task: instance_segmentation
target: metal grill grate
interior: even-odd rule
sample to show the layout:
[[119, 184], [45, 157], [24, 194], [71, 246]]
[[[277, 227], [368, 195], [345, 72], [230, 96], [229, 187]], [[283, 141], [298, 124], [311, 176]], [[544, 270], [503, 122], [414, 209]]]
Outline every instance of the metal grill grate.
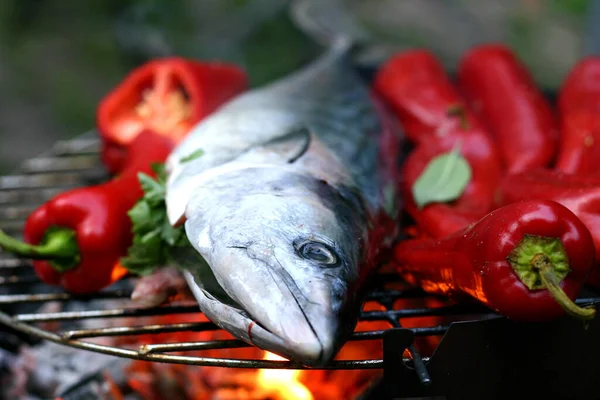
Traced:
[[[246, 343], [234, 339], [176, 343], [147, 343], [135, 348], [109, 346], [95, 342], [97, 338], [120, 336], [134, 336], [163, 333], [216, 331], [221, 329], [209, 322], [144, 325], [139, 318], [151, 316], [200, 313], [195, 303], [174, 304], [150, 309], [136, 308], [127, 303], [135, 277], [128, 277], [111, 288], [89, 296], [76, 297], [41, 283], [32, 273], [29, 262], [0, 253], [0, 322], [26, 334], [72, 347], [123, 357], [151, 361], [209, 366], [244, 368], [282, 368], [304, 369], [305, 367], [286, 361], [208, 357], [185, 354], [192, 351], [219, 350], [248, 347]], [[98, 183], [107, 177], [98, 159], [99, 143], [93, 131], [77, 139], [57, 143], [48, 153], [24, 163], [17, 175], [0, 177], [0, 227], [13, 235], [19, 235], [27, 215], [36, 207], [56, 194], [68, 188]], [[374, 288], [367, 297], [368, 301], [379, 303], [384, 311], [362, 311], [360, 321], [384, 321], [395, 328], [401, 327], [403, 322], [411, 318], [441, 316], [452, 322], [487, 319], [497, 316], [485, 308], [475, 305], [451, 305], [434, 308], [400, 308], [394, 304], [400, 299], [428, 299], [427, 295], [415, 288], [389, 289], [389, 285], [397, 281], [397, 277], [382, 274], [375, 277]], [[382, 359], [334, 361], [323, 369], [381, 369], [385, 363]], [[429, 357], [422, 357], [415, 345], [407, 347], [411, 359], [404, 359], [415, 371], [422, 384], [430, 382], [426, 367]], [[451, 325], [428, 326], [410, 329], [415, 337], [443, 335]], [[44, 312], [39, 308], [49, 302], [84, 304], [74, 311]], [[91, 328], [79, 327], [71, 329], [49, 329], [50, 322], [76, 323], [93, 320], [103, 326]], [[350, 341], [378, 340], [383, 338], [384, 330], [354, 332]], [[579, 304], [597, 303], [600, 298], [579, 298]], [[114, 325], [115, 319], [127, 317], [127, 324]]]

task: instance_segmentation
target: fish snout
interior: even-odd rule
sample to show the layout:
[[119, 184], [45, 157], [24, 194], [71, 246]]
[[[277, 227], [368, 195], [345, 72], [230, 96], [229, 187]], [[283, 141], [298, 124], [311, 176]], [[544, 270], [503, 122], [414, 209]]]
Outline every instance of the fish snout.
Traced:
[[[223, 286], [230, 296], [250, 315], [254, 322], [268, 331], [282, 342], [286, 351], [293, 359], [308, 365], [322, 365], [330, 360], [335, 350], [335, 345], [338, 334], [338, 322], [332, 309], [329, 290], [320, 282], [312, 281], [309, 277], [296, 279], [278, 262], [263, 261], [269, 254], [268, 250], [259, 246], [235, 249], [244, 253], [246, 257], [234, 257], [237, 262], [236, 272], [230, 271]], [[262, 344], [268, 350], [270, 338], [256, 337], [260, 330], [252, 331], [252, 323], [248, 328], [248, 336], [251, 341]]]

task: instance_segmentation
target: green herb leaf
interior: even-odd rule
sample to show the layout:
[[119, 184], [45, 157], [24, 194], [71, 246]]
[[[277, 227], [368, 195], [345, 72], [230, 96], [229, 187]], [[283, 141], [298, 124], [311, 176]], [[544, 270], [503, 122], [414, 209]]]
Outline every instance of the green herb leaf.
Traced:
[[198, 149], [192, 153], [180, 159], [180, 163], [185, 163], [196, 159], [200, 157], [204, 154], [204, 151], [202, 149]]
[[161, 233], [159, 229], [156, 229], [146, 233], [142, 236], [141, 235], [140, 242], [138, 243], [151, 247], [160, 246], [161, 237]]
[[458, 149], [452, 151], [438, 156], [432, 159], [423, 172], [415, 182], [413, 186], [412, 191], [415, 202], [420, 209], [431, 202], [447, 202], [452, 201], [460, 197], [471, 178], [472, 174], [471, 168], [468, 162], [463, 158]]
[[139, 173], [138, 176], [141, 186], [144, 192], [144, 200], [148, 202], [152, 206], [157, 206], [164, 202], [166, 194], [165, 186], [156, 180], [149, 176], [143, 173]]
[[128, 214], [132, 223], [132, 229], [134, 233], [144, 232], [152, 228], [152, 216], [151, 209], [149, 205], [146, 201], [141, 201], [136, 204], [133, 208], [129, 210]]
[[121, 264], [133, 274], [142, 275], [150, 274], [158, 268], [177, 260], [177, 256], [182, 247], [191, 247], [183, 228], [179, 227], [175, 228], [170, 225], [167, 215], [165, 197], [166, 195], [164, 165], [153, 165], [153, 169], [157, 175], [156, 179], [141, 173], [137, 175], [145, 195], [129, 210], [128, 214], [132, 222], [132, 230], [134, 234], [132, 245], [129, 247], [127, 256], [121, 259]]
[[186, 236], [181, 228], [176, 228], [172, 227], [167, 219], [165, 219], [162, 226], [161, 233], [161, 239], [165, 242], [170, 246], [176, 246], [182, 236]]
[[162, 182], [166, 181], [166, 171], [165, 164], [163, 163], [153, 163], [151, 166], [152, 171], [155, 172], [155, 173], [157, 177], [157, 181]]

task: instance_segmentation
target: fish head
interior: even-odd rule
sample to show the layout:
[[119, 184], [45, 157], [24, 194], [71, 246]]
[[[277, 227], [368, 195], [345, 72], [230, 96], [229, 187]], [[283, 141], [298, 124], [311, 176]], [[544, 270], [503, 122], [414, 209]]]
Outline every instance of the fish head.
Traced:
[[[230, 331], [239, 333], [238, 337], [264, 348], [307, 365], [321, 365], [331, 360], [356, 323], [357, 307], [353, 285], [358, 279], [364, 257], [364, 242], [366, 235], [366, 215], [358, 196], [346, 187], [334, 186], [322, 179], [279, 168], [250, 168], [223, 177], [198, 189], [191, 200], [185, 227], [190, 242], [206, 261], [220, 286], [233, 301], [231, 305], [210, 303], [215, 322], [223, 326], [229, 324]], [[228, 315], [233, 318], [225, 322]]]

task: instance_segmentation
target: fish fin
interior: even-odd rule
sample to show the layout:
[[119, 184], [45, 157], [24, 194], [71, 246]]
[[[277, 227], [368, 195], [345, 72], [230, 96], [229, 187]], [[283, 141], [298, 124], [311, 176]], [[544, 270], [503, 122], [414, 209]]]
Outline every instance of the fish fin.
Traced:
[[185, 213], [189, 199], [193, 192], [196, 186], [192, 182], [184, 183], [183, 182], [179, 183], [176, 182], [169, 190], [167, 194], [167, 199], [166, 203], [167, 215], [170, 224], [174, 227], [180, 226], [182, 224], [186, 221], [186, 217]]
[[291, 16], [296, 25], [315, 41], [323, 45], [331, 46], [342, 40], [354, 42], [365, 42], [369, 40], [369, 33], [359, 25], [343, 0], [295, 0], [290, 7]]
[[[186, 212], [188, 203], [196, 188], [208, 180], [213, 179], [220, 174], [224, 174], [233, 170], [247, 168], [255, 166], [291, 164], [301, 158], [308, 150], [312, 141], [312, 134], [309, 129], [304, 126], [295, 126], [279, 136], [247, 151], [235, 158], [230, 159], [222, 164], [208, 168], [201, 172], [197, 172], [193, 167], [180, 168], [175, 170], [169, 178], [167, 194], [167, 214], [170, 224], [176, 227], [187, 221]], [[197, 162], [203, 162], [200, 158]]]
[[280, 163], [292, 164], [302, 157], [308, 150], [312, 141], [312, 135], [309, 129], [304, 126], [296, 126], [289, 130], [284, 134], [264, 143], [257, 147], [253, 148], [236, 159], [237, 162], [256, 162], [262, 164], [266, 162], [274, 164], [282, 164]]
[[292, 21], [299, 29], [316, 42], [335, 50], [345, 47], [351, 47], [346, 50], [355, 65], [364, 68], [373, 69], [380, 65], [393, 54], [398, 51], [398, 46], [370, 30], [357, 18], [348, 1], [342, 0], [294, 0], [289, 9]]
[[220, 285], [206, 260], [192, 247], [183, 248], [174, 256], [174, 260], [180, 268], [184, 270], [185, 274], [190, 276], [185, 279], [195, 295], [200, 288], [212, 298], [222, 303], [235, 307], [241, 308], [225, 291]]
[[311, 140], [311, 133], [309, 129], [303, 126], [298, 127], [293, 129], [285, 135], [272, 140], [261, 147], [267, 148], [271, 151], [277, 152], [279, 154], [290, 164], [295, 162], [306, 153], [310, 146]]

